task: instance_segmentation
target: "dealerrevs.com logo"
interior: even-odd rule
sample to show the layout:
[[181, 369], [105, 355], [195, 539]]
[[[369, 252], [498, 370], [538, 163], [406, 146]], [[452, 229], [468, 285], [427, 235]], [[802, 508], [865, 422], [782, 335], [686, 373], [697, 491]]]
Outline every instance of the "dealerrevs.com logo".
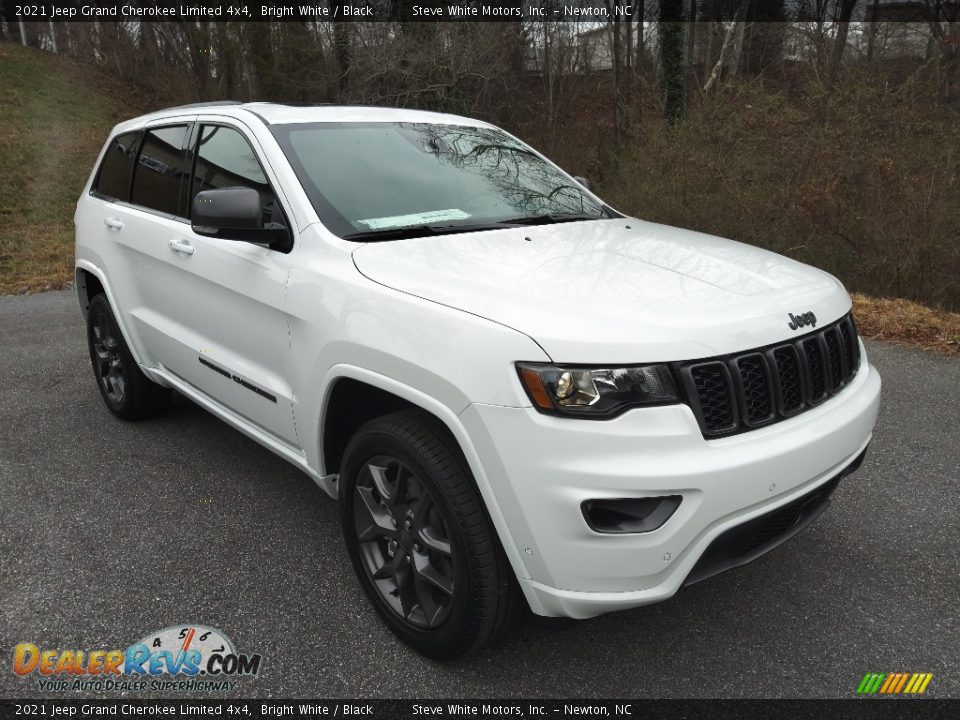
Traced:
[[232, 691], [240, 677], [256, 677], [261, 669], [261, 655], [238, 653], [233, 643], [224, 633], [209, 627], [185, 624], [165, 628], [147, 635], [139, 641], [123, 649], [91, 650], [42, 648], [30, 642], [18, 643], [13, 652], [13, 672], [19, 676], [36, 680], [38, 691], [126, 692], [135, 691]]

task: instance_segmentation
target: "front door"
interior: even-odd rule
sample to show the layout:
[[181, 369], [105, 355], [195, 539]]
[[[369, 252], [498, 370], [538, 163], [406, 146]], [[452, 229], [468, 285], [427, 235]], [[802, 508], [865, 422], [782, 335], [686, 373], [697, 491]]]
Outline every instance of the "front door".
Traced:
[[[291, 266], [289, 254], [254, 244], [206, 237], [193, 232], [188, 221], [165, 227], [168, 232], [164, 249], [166, 282], [160, 287], [163, 297], [157, 301], [169, 339], [164, 345], [164, 356], [159, 358], [166, 369], [220, 404], [292, 447], [299, 447], [293, 416], [293, 398], [290, 382], [290, 349], [288, 317], [284, 309], [285, 289]], [[255, 188], [260, 194], [266, 222], [289, 224], [255, 151], [239, 127], [219, 124], [200, 124], [193, 130], [189, 160], [192, 172], [183, 196], [183, 214], [188, 217], [193, 198], [201, 190], [242, 185]]]

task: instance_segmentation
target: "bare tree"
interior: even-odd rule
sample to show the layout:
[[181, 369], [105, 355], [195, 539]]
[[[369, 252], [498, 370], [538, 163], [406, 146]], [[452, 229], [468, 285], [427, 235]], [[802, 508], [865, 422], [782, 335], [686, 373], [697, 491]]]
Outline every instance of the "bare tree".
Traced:
[[689, 7], [687, 17], [687, 29], [685, 54], [688, 67], [688, 76], [691, 86], [695, 85], [697, 80], [696, 63], [697, 35], [699, 26], [698, 17], [698, 0], [689, 0]]
[[960, 111], [960, 4], [951, 0], [923, 0], [925, 13], [932, 37], [938, 51], [937, 61], [941, 99], [944, 103], [956, 110]]
[[660, 43], [661, 84], [664, 96], [664, 114], [669, 123], [677, 122], [683, 115], [685, 102], [683, 21], [684, 17], [683, 0], [661, 0], [658, 26]]
[[608, 25], [612, 38], [612, 105], [613, 139], [614, 145], [619, 147], [621, 143], [621, 127], [623, 120], [621, 93], [621, 74], [622, 56], [620, 30], [620, 17], [616, 14], [613, 0], [605, 0], [609, 15], [609, 21]]
[[646, 66], [645, 22], [646, 10], [645, 0], [636, 0], [635, 7], [635, 12], [637, 28], [635, 48], [634, 77], [636, 115], [638, 122], [642, 115], [642, 108], [644, 93], [644, 74]]
[[867, 43], [866, 58], [868, 62], [872, 62], [876, 48], [877, 34], [879, 24], [876, 20], [880, 3], [880, 0], [868, 0], [871, 4], [872, 12], [870, 18], [871, 21], [867, 23]]
[[735, 11], [732, 22], [727, 24], [722, 43], [717, 60], [703, 88], [703, 93], [708, 93], [718, 82], [731, 52], [735, 54], [728, 77], [735, 77], [740, 61], [739, 56], [742, 51], [742, 47], [746, 23], [745, 18], [748, 6], [748, 0], [741, 0]]
[[[338, 96], [346, 92], [348, 84], [352, 56], [351, 23], [343, 19], [342, 11], [338, 16], [338, 20], [334, 22], [334, 48], [338, 71], [338, 77], [336, 86]], [[348, 4], [345, 0], [331, 0], [331, 4], [339, 6], [341, 10]]]
[[842, 59], [846, 46], [851, 18], [859, 0], [837, 0], [836, 11], [836, 22], [837, 28], [828, 68], [828, 76], [831, 81], [836, 81]]

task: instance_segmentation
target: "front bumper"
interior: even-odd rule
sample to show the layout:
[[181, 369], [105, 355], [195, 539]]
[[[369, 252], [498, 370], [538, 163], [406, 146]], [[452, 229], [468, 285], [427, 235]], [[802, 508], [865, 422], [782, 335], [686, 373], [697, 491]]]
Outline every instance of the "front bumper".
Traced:
[[[705, 441], [691, 410], [685, 404], [634, 410], [612, 420], [600, 422], [545, 416], [532, 409], [471, 404], [460, 418], [471, 437], [509, 530], [509, 541], [522, 553], [526, 567], [519, 580], [533, 611], [542, 615], [582, 618], [668, 599], [684, 584], [711, 543], [726, 531], [795, 501], [838, 476], [862, 454], [870, 440], [879, 405], [880, 377], [862, 353], [863, 365], [849, 386], [822, 405], [781, 423], [724, 439]], [[580, 509], [584, 500], [682, 495], [680, 507], [661, 528], [649, 533], [614, 535], [596, 533], [587, 526]]]

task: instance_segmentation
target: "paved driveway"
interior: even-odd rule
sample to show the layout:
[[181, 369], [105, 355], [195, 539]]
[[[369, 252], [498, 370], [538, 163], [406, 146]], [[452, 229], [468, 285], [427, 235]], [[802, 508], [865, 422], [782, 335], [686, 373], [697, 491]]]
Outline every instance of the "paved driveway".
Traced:
[[684, 590], [664, 604], [599, 618], [560, 630], [529, 623], [503, 646], [452, 665], [426, 661], [406, 650], [380, 625], [361, 594], [343, 548], [336, 508], [305, 475], [184, 399], [164, 418], [132, 425], [113, 419], [101, 402], [89, 368], [80, 318], [71, 291], [0, 299], [0, 697], [37, 696], [35, 685], [10, 673], [12, 647], [27, 640], [51, 648], [125, 647], [152, 630], [188, 621], [211, 625], [230, 635], [241, 651], [262, 653], [262, 676], [242, 683], [237, 693], [250, 696], [378, 697], [735, 697], [752, 696], [849, 697], [864, 672], [922, 671], [935, 673], [927, 695], [960, 697], [960, 498], [960, 360], [872, 343], [867, 351], [884, 378], [883, 405], [874, 443], [861, 470], [841, 483], [832, 508], [803, 534], [757, 562]]

